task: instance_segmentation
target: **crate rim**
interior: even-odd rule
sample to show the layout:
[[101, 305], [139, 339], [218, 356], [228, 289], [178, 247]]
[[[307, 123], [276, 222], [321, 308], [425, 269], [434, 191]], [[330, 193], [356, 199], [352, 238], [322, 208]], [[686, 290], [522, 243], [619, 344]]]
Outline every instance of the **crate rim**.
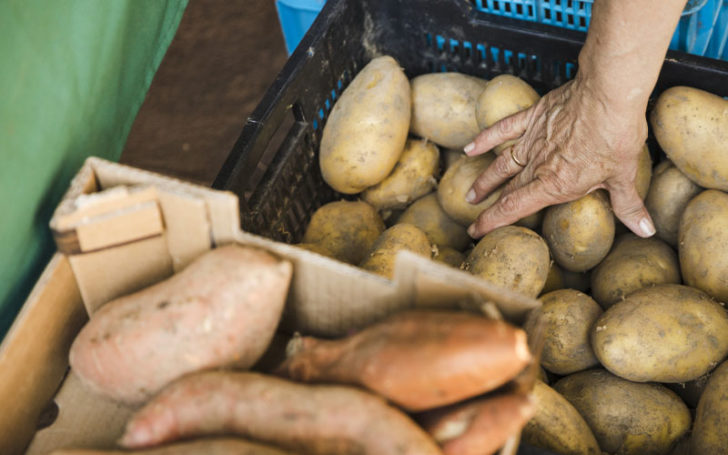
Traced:
[[[230, 181], [241, 172], [240, 159], [256, 141], [261, 131], [260, 125], [266, 122], [284, 94], [284, 88], [288, 79], [294, 79], [308, 59], [313, 56], [313, 50], [317, 42], [323, 38], [323, 33], [332, 23], [341, 9], [346, 8], [345, 0], [328, 0], [310, 28], [269, 87], [252, 113], [247, 117], [241, 133], [211, 187], [217, 189], [226, 190]], [[527, 35], [532, 39], [546, 38], [568, 46], [583, 46], [586, 33], [545, 24], [520, 20], [487, 13], [478, 9], [470, 2], [462, 2], [459, 6], [469, 11], [469, 20], [485, 26], [510, 32], [514, 31]], [[673, 63], [721, 74], [728, 72], [728, 61], [699, 56], [680, 51], [668, 50], [662, 66]], [[247, 210], [246, 202], [241, 199], [241, 210]]]

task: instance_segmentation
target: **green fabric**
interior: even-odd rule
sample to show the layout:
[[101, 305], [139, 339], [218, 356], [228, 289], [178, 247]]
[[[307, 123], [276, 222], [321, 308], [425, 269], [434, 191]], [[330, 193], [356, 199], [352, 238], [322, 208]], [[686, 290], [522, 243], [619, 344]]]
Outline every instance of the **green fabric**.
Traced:
[[0, 340], [6, 332], [54, 249], [48, 226], [52, 212], [86, 157], [93, 155], [113, 160], [118, 160], [136, 114], [143, 101], [155, 72], [180, 22], [188, 0], [0, 0], [0, 208]]

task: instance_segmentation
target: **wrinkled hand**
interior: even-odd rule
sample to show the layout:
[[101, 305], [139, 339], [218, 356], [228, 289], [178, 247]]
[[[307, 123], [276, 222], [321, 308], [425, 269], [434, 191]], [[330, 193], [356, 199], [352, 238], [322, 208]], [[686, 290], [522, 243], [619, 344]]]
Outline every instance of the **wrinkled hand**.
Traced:
[[650, 237], [655, 231], [651, 219], [635, 188], [638, 158], [647, 136], [647, 124], [643, 108], [616, 108], [617, 103], [591, 91], [578, 75], [576, 79], [548, 93], [530, 108], [502, 120], [482, 132], [464, 151], [470, 156], [480, 155], [509, 140], [516, 139], [515, 144], [505, 150], [476, 180], [467, 196], [468, 202], [477, 203], [510, 178], [497, 202], [481, 213], [479, 217], [468, 229], [470, 236], [477, 238], [499, 227], [510, 224], [547, 206], [572, 201], [600, 188], [608, 189], [614, 213], [630, 230], [643, 237]]

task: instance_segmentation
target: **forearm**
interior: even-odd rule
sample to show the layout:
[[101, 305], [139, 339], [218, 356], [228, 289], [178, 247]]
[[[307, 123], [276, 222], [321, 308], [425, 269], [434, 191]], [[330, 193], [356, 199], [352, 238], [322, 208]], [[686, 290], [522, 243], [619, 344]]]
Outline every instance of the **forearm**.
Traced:
[[672, 35], [676, 27], [686, 0], [595, 0], [592, 13], [592, 20], [586, 41], [579, 57], [579, 81], [586, 85], [587, 90], [593, 93], [604, 102], [623, 112], [628, 111], [644, 113], [648, 98], [655, 84]]

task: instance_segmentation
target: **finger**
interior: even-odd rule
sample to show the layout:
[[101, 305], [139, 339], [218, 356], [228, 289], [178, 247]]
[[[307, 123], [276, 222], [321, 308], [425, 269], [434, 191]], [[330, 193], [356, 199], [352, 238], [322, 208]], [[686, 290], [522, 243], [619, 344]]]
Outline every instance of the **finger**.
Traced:
[[516, 113], [497, 122], [490, 127], [485, 129], [469, 144], [464, 147], [464, 152], [469, 156], [474, 156], [482, 154], [503, 143], [509, 140], [518, 138], [523, 134], [528, 125], [528, 119], [532, 108]]
[[544, 185], [541, 180], [537, 179], [524, 186], [508, 193], [504, 192], [495, 204], [482, 212], [474, 223], [468, 229], [469, 235], [474, 238], [478, 238], [497, 228], [511, 224], [520, 219], [532, 214], [545, 207], [558, 202], [549, 191], [545, 191]]
[[611, 204], [615, 215], [633, 232], [641, 237], [650, 237], [655, 234], [655, 230], [654, 225], [648, 212], [633, 183], [609, 188]]
[[504, 182], [524, 169], [514, 160], [515, 148], [510, 148], [496, 158], [488, 167], [474, 182], [466, 196], [466, 201], [472, 204], [476, 204], [480, 202], [494, 190]]

